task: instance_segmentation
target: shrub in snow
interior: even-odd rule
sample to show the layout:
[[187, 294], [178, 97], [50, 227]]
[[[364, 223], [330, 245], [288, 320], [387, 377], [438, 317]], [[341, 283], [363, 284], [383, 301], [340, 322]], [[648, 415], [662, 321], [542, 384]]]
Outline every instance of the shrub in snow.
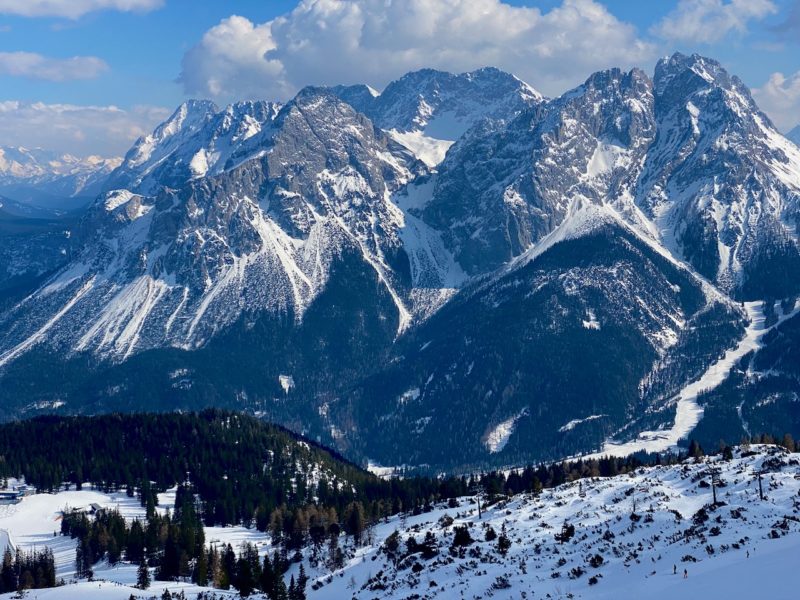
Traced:
[[471, 536], [467, 527], [465, 526], [458, 526], [454, 528], [454, 536], [452, 544], [453, 547], [463, 547], [468, 546], [474, 542], [473, 538]]
[[491, 588], [497, 590], [510, 589], [511, 585], [507, 578], [503, 576], [497, 576]]
[[494, 541], [497, 537], [497, 535], [493, 527], [489, 526], [488, 527], [485, 534], [485, 541], [489, 542]]
[[603, 557], [599, 554], [595, 554], [595, 555], [591, 557], [588, 561], [590, 565], [594, 568], [598, 568], [603, 565], [604, 561]]

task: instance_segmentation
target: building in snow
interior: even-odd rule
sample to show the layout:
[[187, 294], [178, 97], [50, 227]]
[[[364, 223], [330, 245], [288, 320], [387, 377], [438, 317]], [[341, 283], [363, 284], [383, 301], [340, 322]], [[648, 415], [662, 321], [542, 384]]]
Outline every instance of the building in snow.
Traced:
[[0, 505], [14, 505], [19, 503], [22, 499], [25, 494], [23, 491], [15, 490], [0, 490]]

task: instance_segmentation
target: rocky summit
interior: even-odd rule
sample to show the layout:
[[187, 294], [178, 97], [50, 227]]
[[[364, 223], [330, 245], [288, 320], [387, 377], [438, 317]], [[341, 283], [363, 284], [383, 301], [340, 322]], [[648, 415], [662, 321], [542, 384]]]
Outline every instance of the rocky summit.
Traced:
[[800, 149], [777, 131], [741, 81], [708, 57], [677, 55], [659, 61], [652, 78], [640, 69], [598, 71], [576, 88], [550, 100], [517, 78], [491, 67], [459, 75], [430, 70], [409, 73], [380, 92], [363, 85], [305, 89], [285, 104], [251, 100], [220, 108], [208, 101], [187, 101], [111, 169], [104, 163], [91, 174], [94, 200], [78, 214], [31, 226], [8, 200], [0, 210], [0, 256], [8, 257], [0, 273], [0, 396], [7, 419], [46, 412], [75, 413], [153, 409], [168, 411], [217, 405], [251, 411], [336, 448], [354, 461], [434, 471], [499, 466], [593, 452], [657, 451], [673, 447], [691, 434], [713, 445], [755, 430], [800, 430], [796, 407], [797, 315], [800, 286]]

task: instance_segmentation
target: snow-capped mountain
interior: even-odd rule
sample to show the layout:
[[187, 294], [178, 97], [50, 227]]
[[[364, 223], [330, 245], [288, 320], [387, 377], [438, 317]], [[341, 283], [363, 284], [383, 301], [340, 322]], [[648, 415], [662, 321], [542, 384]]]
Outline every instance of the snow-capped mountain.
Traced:
[[[674, 442], [687, 434], [693, 423], [676, 423], [677, 395], [686, 382], [697, 377], [742, 336], [744, 317], [741, 310], [637, 233], [613, 209], [588, 203], [574, 209], [552, 234], [496, 274], [469, 287], [403, 340], [385, 370], [370, 378], [361, 390], [331, 408], [334, 419], [339, 411], [362, 415], [347, 438], [380, 464], [420, 465], [431, 461], [448, 469], [467, 470], [481, 464], [517, 464], [534, 449], [540, 459], [553, 459], [578, 453], [582, 447], [599, 445], [612, 436], [657, 427]], [[462, 445], [458, 453], [452, 453], [452, 436], [457, 435]]]
[[797, 234], [800, 217], [800, 150], [777, 132], [769, 120], [757, 107], [748, 90], [737, 77], [729, 75], [717, 62], [697, 56], [676, 55], [658, 62], [654, 80], [655, 106], [658, 134], [650, 150], [637, 189], [637, 202], [657, 225], [665, 245], [687, 260], [700, 273], [737, 297], [752, 299], [768, 297], [781, 298], [800, 290], [800, 280], [790, 274], [800, 272], [800, 251]]
[[[190, 101], [132, 148], [72, 235], [67, 261], [43, 281], [29, 281], [14, 305], [0, 312], [0, 398], [14, 415], [56, 401], [67, 411], [148, 408], [187, 408], [216, 404], [256, 410], [345, 451], [354, 459], [448, 467], [549, 458], [641, 441], [647, 449], [670, 447], [694, 428], [703, 414], [700, 389], [716, 388], [756, 341], [753, 304], [739, 305], [740, 300], [785, 299], [800, 290], [797, 226], [800, 215], [800, 150], [778, 134], [741, 82], [712, 60], [679, 54], [659, 62], [653, 81], [639, 69], [602, 71], [558, 98], [547, 100], [514, 77], [490, 68], [458, 76], [427, 70], [409, 74], [379, 93], [364, 87], [306, 88], [285, 105], [246, 101], [221, 109], [209, 102]], [[71, 385], [29, 375], [55, 361]]]
[[473, 72], [456, 75], [431, 69], [425, 69], [410, 73], [392, 83], [381, 93], [363, 85], [334, 87], [332, 91], [370, 118], [377, 126], [387, 131], [398, 141], [412, 149], [418, 157], [432, 167], [442, 162], [449, 147], [471, 127], [482, 121], [489, 121], [498, 124], [509, 120], [525, 109], [543, 102], [543, 98], [539, 92], [515, 77], [494, 68], [485, 68]]
[[[4, 317], [4, 339], [9, 349], [0, 359], [5, 364], [46, 333], [49, 345], [62, 345], [71, 352], [91, 351], [112, 360], [121, 360], [143, 350], [161, 347], [197, 348], [244, 314], [265, 311], [297, 321], [326, 285], [334, 266], [341, 261], [358, 260], [369, 266], [396, 304], [395, 331], [402, 332], [413, 318], [415, 298], [410, 297], [411, 280], [403, 282], [391, 267], [402, 247], [399, 231], [404, 215], [389, 199], [405, 182], [423, 173], [425, 168], [408, 151], [335, 96], [323, 90], [308, 89], [280, 110], [254, 153], [220, 174], [191, 178], [180, 188], [179, 173], [187, 164], [162, 150], [175, 144], [168, 131], [179, 131], [178, 122], [185, 126], [189, 135], [206, 132], [197, 122], [208, 120], [213, 127], [228, 114], [199, 116], [190, 110], [198, 105], [185, 105], [156, 133], [167, 142], [155, 145], [151, 155], [170, 182], [151, 196], [122, 189], [108, 192], [96, 203], [80, 227], [83, 250], [70, 267]], [[117, 181], [140, 153], [141, 143], [111, 180]], [[135, 189], [152, 189], [146, 176], [133, 181]]]
[[498, 131], [484, 129], [463, 137], [452, 149], [442, 165], [430, 199], [421, 210], [423, 219], [442, 231], [445, 242], [468, 273], [477, 274], [493, 270], [530, 248], [559, 225], [568, 213], [571, 203], [584, 199], [599, 204], [611, 202], [624, 212], [635, 212], [632, 189], [650, 143], [656, 134], [652, 108], [652, 86], [646, 75], [637, 69], [628, 73], [612, 70], [593, 75], [581, 86], [548, 103], [535, 106]]
[[786, 136], [789, 140], [793, 142], [800, 147], [800, 124], [798, 126], [791, 130]]
[[192, 100], [184, 103], [163, 123], [151, 134], [139, 139], [125, 157], [121, 165], [105, 183], [105, 190], [126, 189], [138, 192], [150, 193], [162, 186], [178, 187], [189, 180], [219, 173], [231, 167], [230, 160], [236, 160], [235, 152], [257, 135], [275, 118], [281, 106], [275, 103], [250, 101], [237, 103], [220, 110], [213, 102]]
[[72, 208], [74, 203], [70, 203], [68, 199], [78, 197], [91, 197], [99, 193], [105, 179], [120, 163], [120, 159], [94, 156], [80, 158], [67, 154], [60, 155], [56, 153], [38, 148], [7, 147], [0, 147], [0, 192], [20, 202], [56, 209], [62, 206], [62, 211]]

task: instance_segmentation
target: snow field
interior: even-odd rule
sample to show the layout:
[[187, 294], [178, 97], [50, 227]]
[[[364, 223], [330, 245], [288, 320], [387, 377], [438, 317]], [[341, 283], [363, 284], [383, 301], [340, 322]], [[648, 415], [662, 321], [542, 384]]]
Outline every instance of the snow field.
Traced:
[[[589, 598], [647, 598], [655, 600], [679, 597], [788, 597], [785, 592], [800, 586], [800, 573], [793, 565], [800, 543], [800, 457], [776, 447], [758, 446], [750, 456], [737, 449], [733, 461], [709, 458], [677, 465], [642, 468], [633, 473], [610, 478], [585, 479], [545, 491], [537, 498], [523, 493], [485, 508], [480, 520], [474, 497], [459, 498], [455, 509], [441, 503], [428, 513], [393, 517], [371, 528], [365, 546], [355, 550], [344, 537], [339, 540], [349, 556], [344, 567], [332, 573], [325, 565], [326, 549], [312, 565], [310, 548], [304, 551], [305, 568], [310, 577], [308, 598], [334, 600], [345, 598], [404, 598], [416, 594], [426, 598], [521, 598]], [[28, 597], [55, 600], [159, 596], [164, 587], [195, 597], [203, 589], [184, 583], [155, 583], [146, 593], [133, 588], [137, 568], [132, 565], [96, 565], [94, 582], [74, 582], [74, 540], [52, 535], [60, 528], [59, 517], [63, 507], [86, 507], [92, 503], [120, 510], [127, 519], [145, 516], [137, 500], [120, 493], [75, 490], [27, 497], [19, 505], [0, 507], [0, 527], [24, 550], [50, 545], [56, 554], [58, 573], [69, 585], [51, 590], [32, 591]], [[439, 555], [426, 561], [419, 554], [394, 563], [380, 548], [395, 530], [400, 532], [401, 552], [409, 535], [421, 542], [429, 531], [435, 539]], [[273, 551], [268, 534], [240, 527], [206, 527], [206, 543], [239, 545], [245, 541], [255, 543], [262, 555]], [[467, 526], [474, 541], [461, 556], [450, 552], [454, 526]], [[499, 534], [504, 525], [512, 544], [505, 558], [498, 553], [495, 541], [485, 542], [485, 527], [490, 526]], [[719, 468], [724, 486], [716, 490], [722, 506], [710, 507], [712, 493], [707, 484], [710, 465]], [[574, 537], [561, 545], [554, 538], [566, 520], [576, 528]], [[170, 509], [175, 492], [159, 496], [159, 510]], [[763, 468], [764, 502], [760, 501], [755, 472]], [[297, 575], [297, 563], [286, 576]], [[688, 580], [681, 576], [686, 567]]]

